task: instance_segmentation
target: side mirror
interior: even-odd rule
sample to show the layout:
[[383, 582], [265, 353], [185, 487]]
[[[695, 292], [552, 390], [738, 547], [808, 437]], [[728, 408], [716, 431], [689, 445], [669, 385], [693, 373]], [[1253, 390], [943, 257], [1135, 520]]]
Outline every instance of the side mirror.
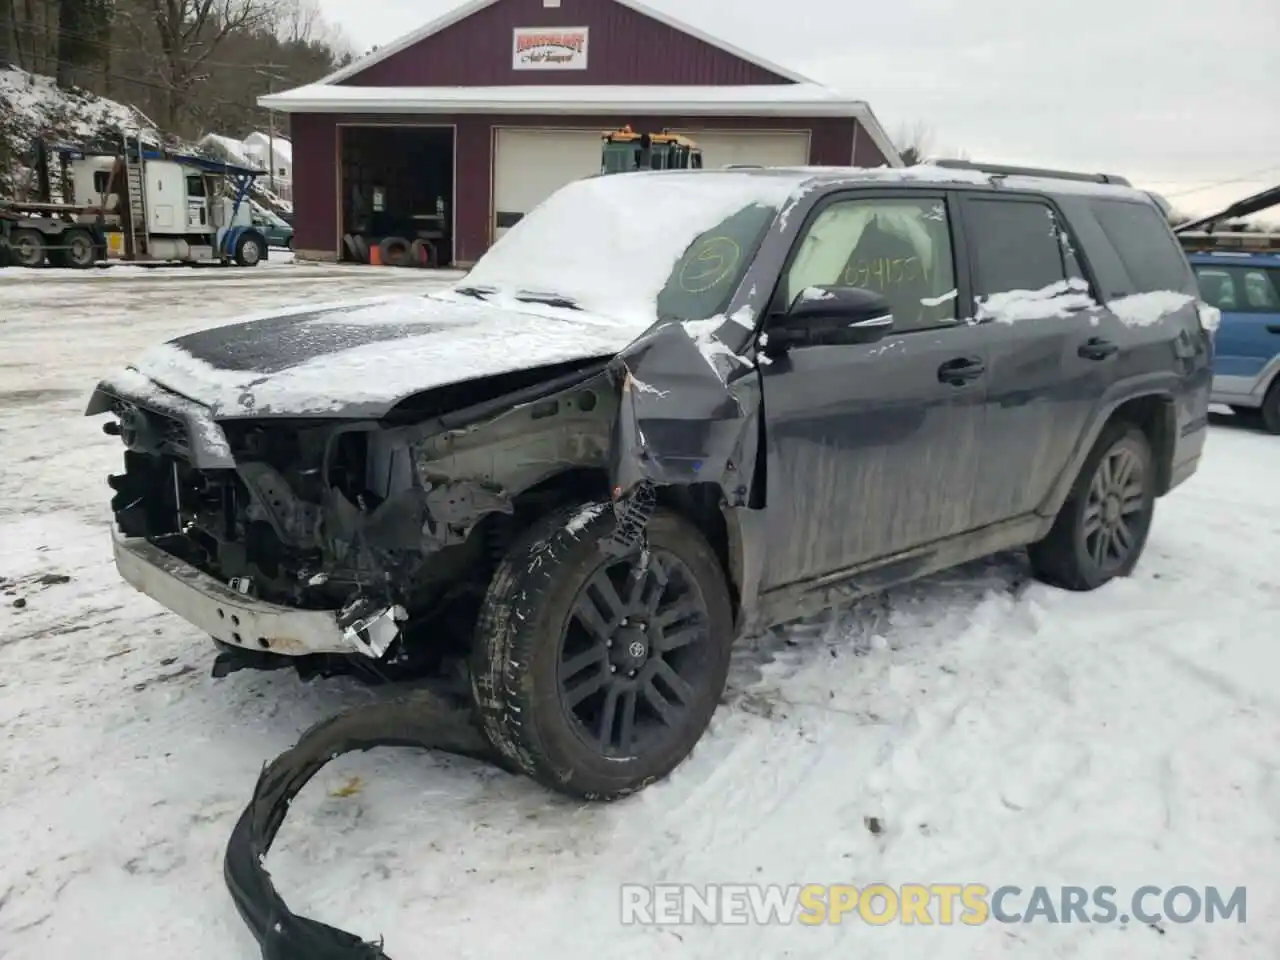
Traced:
[[807, 287], [798, 293], [780, 324], [769, 329], [769, 343], [781, 347], [816, 345], [857, 345], [877, 342], [890, 332], [893, 326], [892, 307], [883, 296], [863, 288], [825, 285]]

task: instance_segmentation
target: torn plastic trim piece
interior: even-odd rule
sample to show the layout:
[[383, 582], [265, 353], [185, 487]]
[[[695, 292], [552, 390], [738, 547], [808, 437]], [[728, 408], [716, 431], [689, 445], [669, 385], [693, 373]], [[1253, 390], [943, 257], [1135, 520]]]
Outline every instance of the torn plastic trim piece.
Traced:
[[339, 624], [344, 626], [343, 636], [353, 649], [375, 660], [383, 656], [400, 633], [399, 623], [408, 619], [407, 611], [403, 607], [396, 605], [365, 614], [344, 625], [346, 617], [339, 617]]
[[293, 914], [276, 890], [263, 863], [294, 799], [323, 766], [342, 754], [388, 746], [431, 749], [505, 766], [486, 742], [468, 709], [452, 706], [433, 694], [418, 692], [407, 698], [353, 708], [318, 724], [305, 732], [294, 746], [263, 768], [249, 803], [234, 827], [224, 858], [224, 878], [236, 908], [260, 945], [263, 960], [390, 960], [380, 943], [368, 942], [355, 935], [319, 921]]

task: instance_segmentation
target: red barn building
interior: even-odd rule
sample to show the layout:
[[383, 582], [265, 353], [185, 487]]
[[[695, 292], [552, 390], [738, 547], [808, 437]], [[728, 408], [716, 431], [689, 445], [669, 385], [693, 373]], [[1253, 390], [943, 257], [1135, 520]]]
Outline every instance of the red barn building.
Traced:
[[400, 235], [440, 213], [441, 261], [471, 264], [517, 219], [564, 183], [600, 172], [602, 132], [629, 124], [636, 132], [669, 130], [691, 136], [703, 150], [705, 166], [732, 164], [900, 166], [902, 161], [869, 107], [631, 0], [475, 0], [314, 84], [259, 99], [260, 105], [290, 114], [294, 163], [295, 249], [301, 258], [345, 259], [343, 235], [357, 230]]

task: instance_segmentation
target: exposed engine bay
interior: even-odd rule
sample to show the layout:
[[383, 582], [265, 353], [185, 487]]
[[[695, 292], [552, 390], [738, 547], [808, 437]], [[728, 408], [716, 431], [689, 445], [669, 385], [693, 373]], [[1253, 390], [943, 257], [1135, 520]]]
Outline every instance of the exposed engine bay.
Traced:
[[[611, 428], [617, 417], [619, 390], [603, 361], [592, 361], [451, 386], [422, 396], [380, 421], [288, 420], [233, 420], [220, 423], [234, 467], [204, 468], [194, 465], [189, 432], [182, 420], [115, 396], [107, 400], [117, 420], [104, 426], [125, 442], [124, 473], [110, 477], [113, 509], [121, 535], [144, 539], [247, 597], [304, 610], [336, 610], [342, 623], [356, 626], [392, 611], [401, 624], [389, 649], [375, 642], [368, 651], [390, 668], [433, 645], [411, 642], [414, 635], [479, 601], [492, 572], [517, 530], [561, 501], [605, 493]], [[242, 637], [229, 622], [221, 643], [225, 672], [242, 665], [270, 666], [272, 637]], [[323, 664], [291, 657], [283, 664], [338, 673], [343, 665], [330, 656]]]

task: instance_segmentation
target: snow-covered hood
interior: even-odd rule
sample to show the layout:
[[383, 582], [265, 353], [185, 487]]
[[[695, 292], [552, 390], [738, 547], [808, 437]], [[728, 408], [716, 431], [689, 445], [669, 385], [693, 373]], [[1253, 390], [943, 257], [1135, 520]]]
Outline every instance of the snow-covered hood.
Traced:
[[378, 417], [415, 392], [472, 379], [563, 362], [610, 356], [622, 350], [648, 328], [640, 319], [618, 320], [578, 311], [511, 301], [500, 306], [446, 291], [419, 297], [390, 297], [253, 319], [188, 335], [148, 350], [131, 368], [157, 384], [208, 408], [215, 418], [309, 416]]

